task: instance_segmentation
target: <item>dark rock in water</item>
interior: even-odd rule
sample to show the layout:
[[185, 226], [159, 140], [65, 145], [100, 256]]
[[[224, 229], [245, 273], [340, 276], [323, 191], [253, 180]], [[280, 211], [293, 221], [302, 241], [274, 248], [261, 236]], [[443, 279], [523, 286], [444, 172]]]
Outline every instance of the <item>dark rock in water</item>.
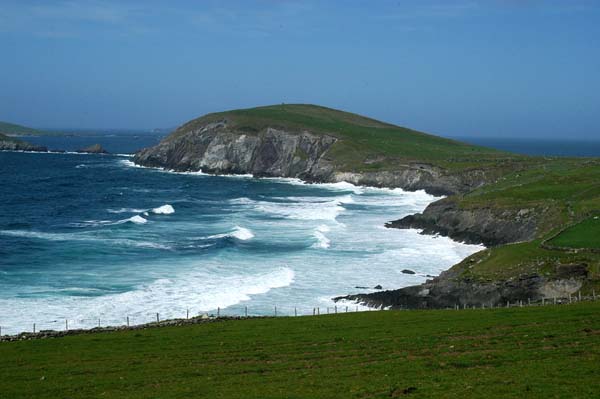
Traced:
[[0, 134], [0, 151], [25, 151], [42, 152], [46, 152], [49, 150], [45, 147], [32, 144], [25, 141], [20, 140]]
[[405, 274], [409, 274], [412, 275], [417, 274], [413, 271], [408, 269], [403, 269], [401, 272]]
[[356, 289], [368, 289], [368, 287], [364, 286], [355, 286]]
[[101, 154], [108, 154], [108, 150], [107, 152], [100, 144], [95, 144], [88, 147], [78, 150], [77, 151], [77, 152], [82, 153]]
[[383, 289], [381, 285], [377, 285], [373, 288], [377, 290], [382, 290]]

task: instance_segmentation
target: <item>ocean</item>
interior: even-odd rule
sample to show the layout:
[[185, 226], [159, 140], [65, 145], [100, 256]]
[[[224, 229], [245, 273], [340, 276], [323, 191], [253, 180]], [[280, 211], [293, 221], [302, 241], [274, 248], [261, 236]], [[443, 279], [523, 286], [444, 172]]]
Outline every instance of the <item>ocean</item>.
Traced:
[[[358, 187], [347, 183], [310, 185], [294, 179], [256, 179], [249, 176], [212, 176], [199, 173], [177, 173], [135, 166], [126, 154], [157, 141], [158, 135], [108, 135], [100, 137], [43, 137], [28, 140], [68, 151], [98, 142], [117, 155], [0, 152], [0, 325], [3, 334], [32, 330], [34, 322], [37, 329], [64, 329], [66, 319], [71, 329], [124, 324], [128, 316], [132, 324], [154, 321], [158, 312], [161, 319], [218, 312], [224, 315], [259, 315], [286, 314], [311, 314], [314, 307], [333, 309], [332, 297], [361, 292], [372, 292], [377, 284], [388, 290], [421, 283], [483, 247], [455, 242], [447, 238], [421, 235], [415, 230], [385, 229], [384, 223], [422, 210], [437, 198], [422, 192]], [[403, 269], [413, 270], [415, 274], [402, 273]]]

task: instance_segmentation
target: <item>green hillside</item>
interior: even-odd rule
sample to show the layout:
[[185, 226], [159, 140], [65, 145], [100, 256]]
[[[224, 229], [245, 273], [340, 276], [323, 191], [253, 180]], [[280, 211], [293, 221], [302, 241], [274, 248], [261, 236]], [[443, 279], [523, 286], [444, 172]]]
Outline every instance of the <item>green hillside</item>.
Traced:
[[[455, 266], [456, 270], [464, 269], [463, 277], [485, 281], [500, 279], [508, 279], [535, 273], [550, 277], [560, 274], [560, 266], [583, 265], [588, 273], [585, 287], [600, 289], [600, 252], [594, 249], [600, 248], [599, 220], [594, 218], [600, 211], [600, 159], [556, 159], [541, 160], [539, 164], [527, 170], [506, 175], [496, 183], [489, 184], [462, 196], [454, 197], [462, 210], [486, 208], [502, 209], [528, 209], [539, 214], [540, 221], [536, 237], [533, 241], [506, 245], [488, 249], [472, 256]], [[571, 251], [570, 248], [577, 248], [577, 252]], [[543, 244], [548, 240], [550, 245]]]
[[400, 162], [415, 161], [431, 163], [446, 167], [463, 167], [478, 163], [494, 163], [507, 159], [521, 159], [525, 158], [488, 148], [468, 144], [393, 125], [351, 113], [314, 105], [302, 104], [283, 104], [246, 109], [235, 110], [209, 114], [189, 122], [178, 129], [172, 137], [176, 137], [190, 130], [212, 122], [227, 120], [231, 127], [245, 134], [258, 134], [268, 127], [284, 129], [290, 131], [301, 131], [308, 130], [312, 132], [333, 135], [340, 140], [328, 154], [341, 170], [368, 170], [393, 167]]
[[53, 339], [0, 343], [0, 382], [0, 398], [224, 398], [391, 398], [400, 397], [423, 398], [549, 398], [560, 397], [595, 398], [600, 390], [598, 367], [600, 360], [600, 301], [569, 305], [485, 310], [393, 311], [352, 313], [311, 317], [290, 317], [226, 321], [197, 325], [81, 335]]
[[39, 130], [19, 125], [0, 121], [0, 133], [7, 135], [41, 135], [45, 134], [44, 132]]

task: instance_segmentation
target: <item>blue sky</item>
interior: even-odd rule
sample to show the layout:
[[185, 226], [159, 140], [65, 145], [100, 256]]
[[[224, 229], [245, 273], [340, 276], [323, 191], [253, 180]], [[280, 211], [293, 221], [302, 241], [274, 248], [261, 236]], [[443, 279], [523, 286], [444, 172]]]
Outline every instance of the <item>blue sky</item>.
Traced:
[[432, 133], [459, 136], [600, 138], [600, 1], [573, 0], [547, 1], [524, 0], [344, 1], [56, 1], [0, 1], [0, 119], [38, 127], [140, 128], [171, 127], [208, 112], [276, 103], [313, 103], [343, 109]]

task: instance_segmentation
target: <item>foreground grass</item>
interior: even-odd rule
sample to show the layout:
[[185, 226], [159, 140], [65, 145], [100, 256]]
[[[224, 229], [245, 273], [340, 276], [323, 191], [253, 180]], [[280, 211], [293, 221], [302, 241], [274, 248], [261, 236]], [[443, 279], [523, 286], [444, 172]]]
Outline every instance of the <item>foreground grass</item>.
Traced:
[[310, 317], [242, 320], [200, 325], [74, 336], [64, 338], [0, 344], [0, 398], [45, 398], [134, 397], [187, 398], [191, 397], [230, 398], [333, 398], [440, 397], [493, 397], [512, 398], [535, 397], [596, 397], [600, 391], [600, 302], [571, 305], [490, 310], [369, 312]]

